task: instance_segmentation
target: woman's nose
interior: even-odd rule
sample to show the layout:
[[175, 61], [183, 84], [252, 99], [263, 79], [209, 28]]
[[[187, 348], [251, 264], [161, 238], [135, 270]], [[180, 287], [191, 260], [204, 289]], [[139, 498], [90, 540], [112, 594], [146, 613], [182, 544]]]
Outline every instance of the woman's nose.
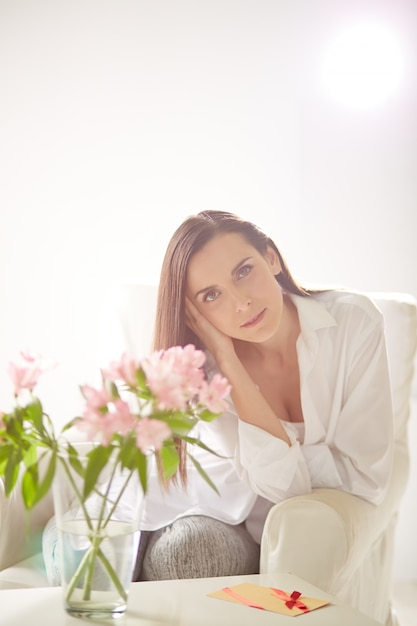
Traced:
[[247, 310], [251, 303], [251, 301], [250, 297], [246, 294], [238, 292], [237, 291], [234, 295], [234, 304], [237, 312], [243, 311]]

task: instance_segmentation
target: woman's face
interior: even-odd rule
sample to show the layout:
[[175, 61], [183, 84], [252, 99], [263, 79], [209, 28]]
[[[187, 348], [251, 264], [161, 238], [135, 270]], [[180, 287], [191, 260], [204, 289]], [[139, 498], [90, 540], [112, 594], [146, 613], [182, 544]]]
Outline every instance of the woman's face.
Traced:
[[235, 233], [219, 234], [211, 240], [198, 252], [190, 260], [187, 273], [187, 295], [197, 307], [201, 314], [223, 333], [235, 339], [253, 342], [263, 342], [273, 337], [278, 330], [283, 308], [283, 297], [281, 289], [274, 276], [282, 270], [275, 251], [268, 247], [265, 257], [261, 254], [239, 234]]

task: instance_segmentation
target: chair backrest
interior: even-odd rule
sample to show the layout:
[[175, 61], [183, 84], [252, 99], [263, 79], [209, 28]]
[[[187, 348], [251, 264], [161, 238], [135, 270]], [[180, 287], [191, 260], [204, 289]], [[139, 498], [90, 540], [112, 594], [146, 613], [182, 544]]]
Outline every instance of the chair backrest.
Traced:
[[414, 375], [414, 368], [417, 345], [417, 301], [412, 295], [401, 293], [388, 293], [372, 292], [368, 294], [381, 311], [384, 317], [388, 358], [390, 371], [394, 417], [395, 438], [396, 444], [407, 446], [407, 422], [410, 414]]
[[[400, 293], [367, 292], [367, 294], [375, 303], [382, 312], [385, 322], [387, 347], [391, 378], [395, 426], [395, 439], [398, 444], [407, 445], [407, 424], [410, 412], [410, 401], [412, 390], [415, 357], [417, 344], [417, 300], [411, 295]], [[118, 356], [123, 350], [127, 350], [137, 358], [141, 358], [151, 351], [152, 343], [153, 324], [156, 310], [157, 288], [156, 284], [144, 284], [132, 282], [115, 284], [108, 293], [103, 309], [102, 328], [100, 344], [100, 364], [107, 364], [109, 360]]]
[[151, 284], [133, 283], [132, 282], [115, 284], [111, 287], [106, 295], [101, 312], [99, 346], [99, 366], [107, 364], [111, 360], [120, 356], [121, 352], [126, 350], [134, 357], [140, 359], [149, 354], [152, 349], [153, 329], [156, 309], [157, 295], [157, 286]]

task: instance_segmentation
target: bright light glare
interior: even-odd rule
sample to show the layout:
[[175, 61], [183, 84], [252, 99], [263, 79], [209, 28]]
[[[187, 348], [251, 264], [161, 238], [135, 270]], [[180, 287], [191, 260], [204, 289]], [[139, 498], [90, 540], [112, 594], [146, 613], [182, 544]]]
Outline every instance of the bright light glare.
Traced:
[[371, 23], [362, 23], [354, 26], [340, 34], [331, 44], [327, 50], [322, 72], [322, 77], [327, 90], [340, 103], [357, 108], [368, 108], [379, 105], [395, 92], [403, 77], [405, 66], [404, 52], [399, 42], [390, 30], [380, 25]]

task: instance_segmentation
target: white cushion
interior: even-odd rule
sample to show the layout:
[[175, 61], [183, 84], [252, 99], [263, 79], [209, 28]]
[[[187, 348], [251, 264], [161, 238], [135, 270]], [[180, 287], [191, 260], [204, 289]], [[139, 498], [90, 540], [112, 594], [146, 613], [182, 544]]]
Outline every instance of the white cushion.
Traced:
[[2, 571], [0, 571], [0, 589], [21, 588], [25, 587], [29, 588], [34, 587], [46, 587], [48, 585], [43, 558], [41, 553], [37, 553], [37, 554], [22, 561], [17, 564]]

